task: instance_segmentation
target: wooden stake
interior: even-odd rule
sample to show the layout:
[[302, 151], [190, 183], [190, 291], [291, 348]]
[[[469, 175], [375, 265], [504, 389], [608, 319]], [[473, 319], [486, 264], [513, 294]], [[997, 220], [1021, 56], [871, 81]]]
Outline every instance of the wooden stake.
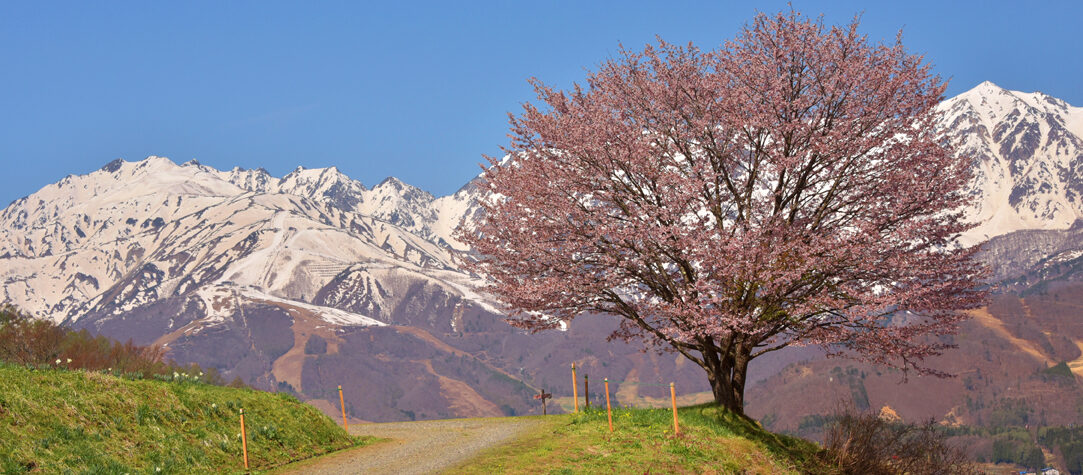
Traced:
[[348, 432], [348, 423], [345, 410], [343, 394], [341, 385], [339, 385], [338, 390], [340, 398], [340, 405], [342, 413], [343, 421], [344, 425], [344, 429]]
[[589, 410], [590, 406], [589, 391], [589, 375], [585, 374], [584, 378], [585, 408]]
[[604, 381], [605, 391], [606, 405], [607, 409], [609, 429], [611, 433], [613, 431], [612, 414], [611, 410], [610, 401], [608, 381], [608, 378], [605, 378]]
[[249, 470], [249, 466], [247, 450], [246, 432], [244, 416], [244, 412], [243, 407], [240, 411], [240, 417], [241, 429], [244, 466], [245, 470]]
[[573, 393], [574, 407], [575, 413], [579, 413], [579, 408], [577, 388], [577, 384], [576, 369], [574, 361], [571, 366], [572, 371], [573, 383]]
[[678, 421], [677, 408], [675, 394], [675, 386], [672, 381], [670, 385], [671, 391], [671, 395], [673, 415], [674, 428], [675, 434], [679, 434], [679, 426]]

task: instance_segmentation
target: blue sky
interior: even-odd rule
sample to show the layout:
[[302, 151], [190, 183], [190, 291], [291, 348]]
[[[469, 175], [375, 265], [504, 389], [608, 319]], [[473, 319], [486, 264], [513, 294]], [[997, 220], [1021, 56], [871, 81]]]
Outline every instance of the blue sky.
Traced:
[[[90, 172], [117, 157], [136, 161], [150, 154], [167, 156], [179, 163], [195, 158], [216, 168], [263, 167], [278, 177], [297, 167], [335, 167], [370, 186], [391, 175], [439, 195], [451, 193], [477, 173], [482, 154], [496, 154], [506, 141], [507, 115], [534, 98], [526, 81], [530, 76], [566, 88], [623, 45], [638, 49], [659, 35], [668, 41], [714, 47], [730, 37], [758, 11], [775, 12], [786, 8], [786, 2], [577, 1], [517, 2], [2, 2], [0, 13], [0, 203], [9, 203], [67, 175]], [[1083, 107], [1083, 52], [1079, 38], [1083, 1], [1011, 2], [818, 2], [793, 0], [794, 7], [808, 15], [823, 14], [827, 23], [840, 24], [863, 11], [862, 31], [875, 39], [892, 40], [901, 27], [909, 50], [923, 54], [950, 83], [948, 95], [958, 94], [987, 79], [1009, 89], [1044, 92]]]

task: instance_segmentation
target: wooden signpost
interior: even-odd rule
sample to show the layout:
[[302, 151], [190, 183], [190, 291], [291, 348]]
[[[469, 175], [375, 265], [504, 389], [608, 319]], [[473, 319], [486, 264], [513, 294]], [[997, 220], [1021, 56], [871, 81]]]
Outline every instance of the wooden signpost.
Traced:
[[584, 382], [585, 404], [585, 408], [589, 410], [590, 406], [589, 385], [589, 375], [584, 374]]
[[535, 399], [541, 399], [543, 406], [543, 415], [547, 415], [546, 403], [546, 399], [552, 398], [552, 393], [546, 393], [543, 388], [539, 394], [534, 396]]

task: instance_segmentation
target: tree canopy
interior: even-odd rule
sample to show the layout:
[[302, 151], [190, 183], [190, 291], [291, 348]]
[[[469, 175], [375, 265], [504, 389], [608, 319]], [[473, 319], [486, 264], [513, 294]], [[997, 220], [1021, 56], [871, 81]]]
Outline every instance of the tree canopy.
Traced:
[[907, 52], [899, 39], [892, 45], [874, 44], [858, 33], [858, 19], [844, 27], [829, 27], [791, 11], [771, 16], [760, 14], [733, 40], [711, 51], [659, 42], [640, 51], [623, 50], [587, 76], [586, 83], [563, 92], [532, 79], [540, 104], [526, 104], [521, 114], [510, 116], [511, 142], [503, 159], [491, 158], [483, 180], [492, 196], [478, 225], [460, 234], [479, 254], [472, 268], [491, 280], [487, 290], [513, 309], [512, 323], [535, 329], [553, 328], [582, 314], [601, 313], [624, 317], [616, 337], [635, 338], [678, 352], [705, 369], [717, 402], [741, 413], [748, 361], [792, 344], [814, 344], [879, 363], [938, 375], [921, 361], [951, 346], [926, 336], [953, 333], [967, 308], [979, 306], [981, 267], [970, 259], [974, 251], [955, 245], [953, 238], [968, 227], [961, 212], [968, 199], [963, 188], [970, 178], [970, 159], [954, 154], [933, 128], [945, 85], [922, 58]]

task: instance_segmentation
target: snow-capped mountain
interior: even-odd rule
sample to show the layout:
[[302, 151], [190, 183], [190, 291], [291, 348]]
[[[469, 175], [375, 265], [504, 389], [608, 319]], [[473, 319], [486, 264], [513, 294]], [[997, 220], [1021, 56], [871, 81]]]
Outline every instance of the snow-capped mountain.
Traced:
[[[454, 227], [478, 213], [478, 188], [471, 183], [455, 194], [439, 198], [391, 177], [370, 189], [334, 168], [298, 169], [278, 179], [262, 169], [221, 171], [192, 161], [179, 166], [166, 158], [151, 157], [138, 162], [113, 161], [94, 173], [65, 178], [11, 204], [0, 213], [0, 277], [4, 283], [0, 297], [38, 315], [61, 321], [104, 312], [116, 315], [167, 297], [199, 297], [208, 315], [215, 314], [212, 295], [232, 295], [237, 288], [299, 302], [321, 300], [329, 306], [345, 306], [376, 319], [387, 318], [396, 302], [388, 283], [422, 279], [459, 296], [470, 295], [467, 276], [459, 271], [451, 255], [466, 249], [453, 238]], [[979, 197], [970, 216], [980, 224], [964, 238], [970, 244], [1023, 229], [1068, 229], [1083, 213], [1083, 109], [1043, 94], [1009, 91], [987, 82], [942, 103], [942, 130], [963, 154], [973, 157], [976, 175], [970, 191]], [[351, 294], [327, 285], [350, 286]]]
[[[457, 252], [451, 235], [455, 225], [445, 217], [471, 214], [473, 195], [468, 191], [440, 199], [391, 177], [370, 190], [333, 168], [298, 169], [278, 179], [261, 169], [220, 171], [192, 161], [179, 166], [166, 158], [151, 157], [138, 162], [115, 161], [90, 174], [68, 177], [10, 205], [0, 215], [0, 278], [4, 283], [0, 298], [41, 317], [72, 322], [89, 315], [119, 315], [170, 297], [200, 304], [207, 325], [232, 311], [237, 294], [305, 303], [321, 298], [327, 319], [339, 324], [375, 324], [393, 314], [397, 299], [416, 282], [489, 305], [469, 290], [469, 277], [457, 270], [451, 254]], [[349, 286], [349, 299], [367, 299], [365, 305], [347, 305], [345, 288]], [[346, 316], [330, 308], [346, 306], [357, 314]], [[369, 294], [375, 287], [358, 284], [359, 280], [380, 283], [378, 292]]]
[[944, 114], [940, 126], [961, 153], [974, 158], [975, 178], [971, 185], [971, 193], [978, 197], [976, 206], [970, 213], [972, 220], [980, 224], [965, 236], [965, 244], [974, 244], [1015, 231], [1031, 229], [1067, 229], [1078, 219], [1083, 218], [1083, 108], [1072, 106], [1061, 100], [1039, 92], [1027, 93], [1007, 90], [987, 81], [968, 91], [944, 102], [940, 107]]

